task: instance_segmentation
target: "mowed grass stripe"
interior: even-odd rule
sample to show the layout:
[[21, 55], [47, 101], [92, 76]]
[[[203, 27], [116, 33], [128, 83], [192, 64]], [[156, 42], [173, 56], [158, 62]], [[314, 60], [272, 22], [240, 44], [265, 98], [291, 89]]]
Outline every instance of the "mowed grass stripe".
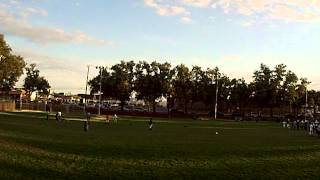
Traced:
[[[169, 123], [155, 120], [155, 128], [152, 132], [147, 130], [147, 118], [143, 118], [139, 121], [124, 120], [109, 126], [103, 123], [93, 123], [89, 133], [83, 132], [83, 124], [79, 122], [66, 122], [59, 124], [52, 120], [45, 122], [43, 114], [34, 113], [31, 117], [22, 118], [18, 116], [0, 115], [0, 176], [15, 178], [37, 178], [52, 179], [67, 178], [74, 179], [83, 178], [142, 179], [219, 179], [223, 178], [234, 179], [271, 179], [278, 178], [285, 179], [289, 178], [294, 179], [302, 178], [317, 179], [320, 170], [317, 165], [320, 161], [319, 157], [320, 151], [319, 138], [306, 136], [303, 132], [295, 132], [285, 129], [279, 128], [280, 124], [276, 123], [234, 122], [223, 122], [173, 121]], [[214, 133], [219, 130], [218, 136]]]

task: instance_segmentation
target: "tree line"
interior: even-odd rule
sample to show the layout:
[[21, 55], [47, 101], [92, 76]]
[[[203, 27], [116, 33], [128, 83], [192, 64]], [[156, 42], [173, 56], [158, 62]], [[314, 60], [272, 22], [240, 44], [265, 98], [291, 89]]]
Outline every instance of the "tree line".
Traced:
[[[309, 107], [315, 107], [320, 104], [320, 92], [313, 90], [306, 90], [310, 82], [305, 78], [298, 78], [296, 74], [287, 68], [283, 63], [271, 68], [263, 63], [253, 74], [253, 81], [248, 83], [243, 79], [230, 78], [225, 74], [221, 73], [218, 67], [204, 69], [198, 66], [193, 66], [190, 68], [183, 64], [178, 65], [174, 67], [169, 63], [160, 63], [155, 61], [150, 63], [143, 61], [136, 62], [132, 61], [121, 61], [110, 68], [102, 67], [100, 73], [95, 77], [89, 81], [91, 93], [97, 93], [100, 88], [100, 77], [103, 96], [105, 98], [112, 98], [120, 101], [122, 109], [135, 91], [136, 99], [143, 100], [151, 106], [155, 113], [156, 103], [160, 98], [166, 98], [168, 111], [178, 104], [182, 107], [185, 113], [188, 113], [190, 108], [192, 109], [198, 101], [204, 104], [212, 110], [217, 99], [219, 111], [239, 109], [241, 111], [249, 107], [253, 107], [262, 109], [269, 108], [272, 115], [273, 108], [287, 108], [292, 112], [296, 112], [306, 105], [307, 100]], [[0, 35], [0, 92], [4, 94], [8, 93], [15, 85], [21, 75], [26, 71], [26, 77], [24, 83], [24, 88], [29, 95], [34, 92], [45, 95], [49, 94], [50, 85], [44, 77], [39, 75], [39, 71], [34, 63], [27, 66], [23, 57], [12, 54], [12, 50], [5, 41], [3, 35]]]
[[219, 111], [234, 110], [244, 111], [247, 107], [253, 107], [260, 109], [269, 109], [272, 116], [274, 108], [286, 108], [295, 113], [306, 105], [306, 91], [309, 94], [307, 99], [309, 107], [315, 107], [320, 104], [320, 92], [313, 90], [306, 90], [310, 82], [305, 78], [298, 78], [296, 74], [291, 70], [287, 70], [286, 65], [282, 64], [276, 65], [273, 69], [262, 63], [258, 70], [254, 71], [253, 76], [253, 81], [248, 83], [243, 79], [229, 78], [226, 74], [222, 73], [218, 67], [204, 69], [198, 66], [193, 66], [190, 68], [183, 64], [172, 67], [171, 63], [165, 62], [166, 63], [140, 61], [136, 63], [133, 61], [122, 61], [109, 68], [105, 67], [101, 67], [98, 75], [89, 81], [91, 89], [91, 93], [98, 93], [100, 88], [100, 79], [101, 81], [101, 90], [104, 98], [112, 98], [120, 101], [122, 110], [134, 91], [138, 100], [142, 100], [151, 106], [155, 113], [157, 101], [161, 98], [166, 98], [168, 111], [174, 107], [176, 102], [182, 107], [185, 113], [189, 113], [189, 108], [193, 108], [195, 104], [200, 102], [206, 105], [209, 109], [213, 109], [217, 98]]
[[23, 85], [24, 89], [29, 97], [33, 92], [37, 92], [37, 94], [42, 95], [48, 95], [50, 87], [49, 82], [42, 76], [40, 76], [40, 72], [36, 65], [37, 64], [30, 64], [28, 67], [27, 64], [24, 60], [23, 57], [13, 54], [12, 50], [9, 46], [4, 39], [4, 36], [0, 34], [0, 92], [2, 95], [6, 95], [12, 90], [19, 79], [24, 73], [24, 69], [26, 72], [26, 77]]

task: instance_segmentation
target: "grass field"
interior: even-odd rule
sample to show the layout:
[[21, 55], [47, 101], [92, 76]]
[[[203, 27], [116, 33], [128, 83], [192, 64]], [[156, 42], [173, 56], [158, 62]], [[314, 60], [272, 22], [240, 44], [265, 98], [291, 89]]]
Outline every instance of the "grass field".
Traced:
[[147, 125], [147, 119], [139, 118], [122, 118], [115, 124], [109, 125], [97, 122], [91, 124], [90, 132], [83, 132], [83, 123], [78, 121], [69, 121], [58, 124], [53, 120], [46, 121], [43, 113], [0, 113], [0, 178], [16, 179], [320, 179], [320, 138], [306, 136], [303, 131], [293, 131], [281, 128], [279, 123], [263, 122], [245, 122], [203, 121], [154, 119], [155, 127], [153, 131], [149, 131]]

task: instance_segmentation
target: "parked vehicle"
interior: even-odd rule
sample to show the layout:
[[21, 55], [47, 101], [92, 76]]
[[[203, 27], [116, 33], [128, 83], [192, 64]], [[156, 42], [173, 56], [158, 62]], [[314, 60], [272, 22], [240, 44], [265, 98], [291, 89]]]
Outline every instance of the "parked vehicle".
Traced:
[[249, 114], [248, 112], [248, 117], [254, 118], [258, 118], [259, 114], [255, 112], [250, 112]]
[[172, 114], [182, 114], [180, 115], [185, 114], [182, 110], [176, 109], [171, 109], [170, 112]]
[[[217, 111], [217, 117], [224, 117], [225, 115], [223, 112]], [[214, 110], [211, 111], [207, 114], [211, 117], [215, 115], [215, 114]]]
[[133, 110], [135, 112], [147, 112], [147, 110], [141, 107], [134, 107]]
[[232, 118], [237, 121], [242, 121], [244, 116], [244, 114], [243, 113], [238, 111], [234, 111], [232, 114]]
[[97, 106], [94, 104], [87, 104], [86, 107], [89, 108], [95, 108]]
[[124, 106], [123, 111], [129, 112], [133, 111], [134, 107], [130, 106]]

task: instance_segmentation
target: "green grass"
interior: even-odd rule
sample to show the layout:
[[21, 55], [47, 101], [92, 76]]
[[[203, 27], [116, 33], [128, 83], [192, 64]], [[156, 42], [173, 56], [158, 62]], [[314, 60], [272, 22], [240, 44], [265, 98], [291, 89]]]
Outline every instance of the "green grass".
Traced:
[[281, 128], [279, 123], [261, 122], [257, 123], [251, 122], [202, 121], [154, 119], [155, 127], [154, 131], [149, 131], [147, 125], [147, 118], [132, 118], [126, 117], [111, 125], [97, 122], [93, 123], [89, 132], [84, 132], [82, 122], [70, 121], [57, 124], [54, 120], [46, 121], [43, 113], [12, 113], [8, 114], [0, 113], [0, 178], [17, 179], [320, 179], [320, 138], [306, 136], [303, 131], [292, 131]]

